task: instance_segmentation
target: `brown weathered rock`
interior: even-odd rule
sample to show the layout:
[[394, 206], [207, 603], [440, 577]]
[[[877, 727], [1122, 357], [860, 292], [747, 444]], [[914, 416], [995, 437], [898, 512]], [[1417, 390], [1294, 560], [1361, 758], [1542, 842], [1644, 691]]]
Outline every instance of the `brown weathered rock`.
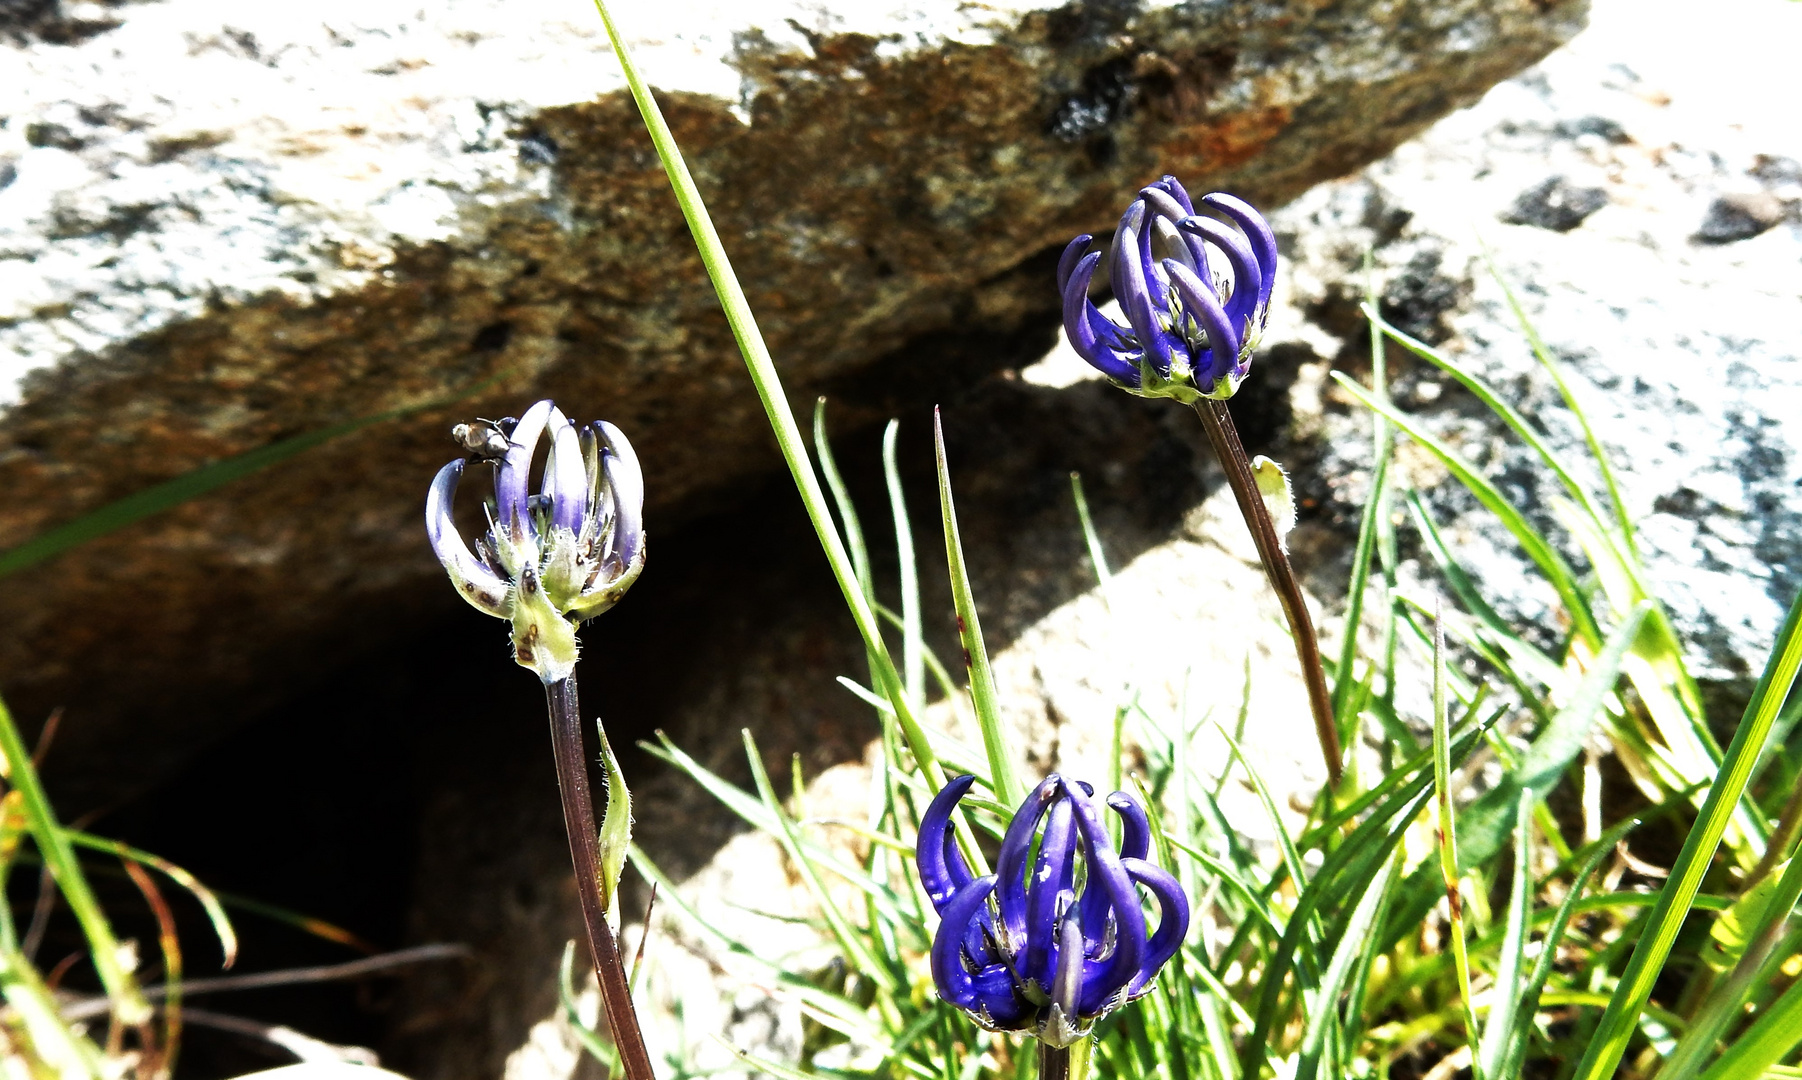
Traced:
[[[196, 0], [137, 6], [66, 5], [8, 26], [0, 91], [0, 339], [11, 356], [0, 371], [0, 548], [182, 471], [298, 433], [503, 379], [462, 402], [360, 433], [0, 584], [0, 684], [29, 726], [57, 703], [71, 710], [57, 764], [80, 773], [82, 800], [151, 780], [194, 746], [338, 656], [387, 648], [409, 619], [447, 604], [416, 519], [426, 479], [452, 451], [442, 432], [455, 416], [503, 414], [549, 392], [580, 416], [606, 415], [633, 436], [647, 467], [654, 530], [774, 465], [773, 445], [677, 211], [593, 19], [580, 5], [473, 2], [430, 13], [385, 0], [221, 8]], [[698, 176], [793, 394], [846, 398], [848, 423], [1032, 355], [1047, 342], [1055, 308], [1049, 260], [1071, 233], [1107, 227], [1125, 194], [1163, 171], [1272, 205], [1369, 160], [1565, 40], [1582, 24], [1583, 0], [1262, 6], [1090, 3], [911, 4], [903, 17], [864, 5], [708, 4], [693, 0], [620, 11]]]

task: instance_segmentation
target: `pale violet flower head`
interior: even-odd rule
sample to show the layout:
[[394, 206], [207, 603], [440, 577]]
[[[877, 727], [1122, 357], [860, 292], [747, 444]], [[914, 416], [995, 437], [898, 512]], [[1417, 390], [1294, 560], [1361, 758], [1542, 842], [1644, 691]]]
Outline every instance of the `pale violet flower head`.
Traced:
[[[644, 564], [643, 482], [636, 456], [621, 430], [603, 420], [578, 429], [547, 399], [532, 406], [517, 420], [500, 420], [481, 438], [471, 438], [469, 425], [459, 425], [458, 438], [476, 456], [452, 461], [439, 471], [427, 495], [426, 520], [429, 542], [461, 595], [479, 611], [510, 621], [516, 661], [549, 683], [569, 677], [577, 658], [576, 626], [613, 606], [637, 578]], [[484, 460], [493, 468], [494, 497], [486, 503], [488, 529], [470, 545], [460, 534], [452, 520], [452, 500], [466, 466]], [[531, 492], [533, 458], [541, 440], [549, 444], [537, 492]]]

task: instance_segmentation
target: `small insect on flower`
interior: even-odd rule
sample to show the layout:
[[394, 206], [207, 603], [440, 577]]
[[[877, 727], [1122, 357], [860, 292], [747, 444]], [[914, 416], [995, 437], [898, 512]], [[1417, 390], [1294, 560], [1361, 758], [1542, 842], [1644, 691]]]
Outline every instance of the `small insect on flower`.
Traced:
[[496, 462], [504, 459], [511, 445], [509, 435], [517, 427], [518, 419], [506, 416], [498, 421], [477, 420], [480, 426], [468, 423], [459, 423], [451, 429], [452, 440], [468, 454], [472, 461]]
[[1144, 397], [1170, 397], [1188, 405], [1200, 398], [1230, 398], [1248, 372], [1251, 358], [1266, 322], [1277, 263], [1276, 240], [1268, 224], [1248, 203], [1222, 192], [1201, 198], [1202, 207], [1222, 215], [1231, 225], [1200, 213], [1176, 178], [1167, 176], [1142, 190], [1121, 219], [1108, 254], [1108, 278], [1129, 325], [1122, 327], [1100, 312], [1087, 294], [1103, 253], [1087, 251], [1093, 236], [1080, 235], [1067, 246], [1056, 272], [1066, 331], [1074, 350], [1116, 384]]
[[[578, 429], [547, 399], [532, 406], [515, 422], [509, 418], [481, 427], [460, 423], [452, 435], [472, 456], [451, 461], [439, 471], [428, 492], [426, 519], [429, 541], [460, 593], [476, 609], [511, 622], [516, 661], [550, 683], [570, 676], [577, 657], [576, 626], [615, 605], [640, 574], [645, 558], [642, 475], [633, 450], [621, 430], [603, 420]], [[494, 460], [494, 497], [486, 503], [488, 529], [471, 547], [458, 532], [451, 517], [452, 500], [465, 467], [471, 461]], [[550, 443], [537, 494], [529, 494], [533, 457], [542, 437]]]
[[[1099, 1018], [1151, 989], [1156, 974], [1180, 946], [1189, 925], [1189, 903], [1174, 876], [1147, 860], [1151, 833], [1146, 811], [1126, 792], [1115, 792], [1104, 801], [1122, 820], [1122, 840], [1116, 852], [1088, 785], [1053, 774], [1030, 794], [1009, 823], [993, 874], [974, 877], [959, 848], [949, 820], [974, 779], [966, 775], [949, 782], [932, 801], [921, 820], [916, 859], [923, 886], [941, 919], [931, 950], [931, 968], [940, 996], [990, 1030], [1027, 1031], [1054, 1047], [1066, 1047], [1085, 1037]], [[1142, 885], [1160, 909], [1156, 931], [1148, 935], [1139, 889]]]

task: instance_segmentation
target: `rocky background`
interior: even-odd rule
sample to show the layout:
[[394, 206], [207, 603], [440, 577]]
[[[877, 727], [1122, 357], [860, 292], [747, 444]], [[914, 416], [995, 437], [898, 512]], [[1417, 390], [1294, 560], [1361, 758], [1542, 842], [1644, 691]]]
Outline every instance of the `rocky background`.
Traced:
[[[0, 7], [0, 201], [7, 411], [0, 419], [0, 548], [183, 469], [326, 424], [505, 380], [460, 402], [370, 430], [0, 583], [0, 686], [28, 728], [66, 706], [50, 768], [66, 813], [112, 808], [95, 826], [181, 860], [216, 884], [338, 921], [376, 943], [467, 941], [475, 958], [343, 992], [312, 988], [242, 996], [229, 1009], [383, 1049], [384, 1062], [420, 1078], [572, 1076], [580, 1059], [555, 1014], [555, 960], [578, 926], [534, 685], [506, 662], [503, 628], [462, 608], [440, 583], [415, 519], [452, 418], [504, 413], [542, 393], [625, 426], [646, 460], [653, 500], [651, 568], [626, 603], [588, 630], [583, 688], [620, 745], [660, 727], [709, 765], [742, 776], [738, 727], [753, 729], [774, 769], [800, 751], [820, 813], [855, 806], [869, 717], [831, 678], [863, 663], [675, 213], [590, 15], [551, 4], [313, 5], [302, 11], [184, 2]], [[1305, 499], [1292, 547], [1324, 609], [1336, 607], [1368, 464], [1368, 420], [1327, 387], [1326, 369], [1368, 367], [1355, 307], [1368, 248], [1388, 316], [1501, 380], [1561, 447], [1581, 443], [1479, 259], [1485, 242], [1579, 383], [1642, 521], [1658, 576], [1729, 723], [1802, 568], [1802, 466], [1784, 421], [1802, 412], [1796, 319], [1802, 312], [1802, 139], [1781, 121], [1781, 43], [1801, 31], [1795, 4], [1742, 0], [1668, 44], [1645, 6], [1605, 0], [1575, 42], [1510, 80], [1582, 27], [1580, 4], [916, 5], [666, 4], [625, 16], [705, 189], [797, 402], [828, 392], [839, 450], [873, 535], [886, 535], [873, 422], [896, 414], [932, 617], [948, 613], [931, 498], [927, 410], [942, 402], [977, 589], [1011, 715], [1038, 767], [1081, 762], [1125, 672], [1145, 682], [1154, 708], [1235, 709], [1252, 671], [1254, 759], [1295, 791], [1319, 776], [1289, 648], [1191, 416], [1109, 390], [1057, 348], [1050, 262], [1069, 234], [1106, 229], [1133, 188], [1165, 170], [1272, 205], [1290, 262], [1265, 350], [1234, 407], [1249, 445], [1289, 464]], [[698, 902], [778, 948], [798, 941], [742, 909], [791, 903], [779, 861], [667, 768], [636, 758], [640, 835]], [[680, 990], [691, 1028], [781, 1050], [795, 1023], [663, 917], [649, 945], [661, 1006]], [[1549, 523], [1545, 495], [1524, 458], [1455, 387], [1396, 357], [1397, 392]], [[1417, 455], [1403, 462], [1508, 610], [1532, 620], [1546, 603], [1492, 528]], [[1071, 469], [1083, 472], [1118, 579], [1111, 618], [1093, 590], [1067, 488]], [[248, 970], [349, 955], [245, 915]], [[259, 1063], [249, 1046], [195, 1037], [184, 1067], [204, 1077]], [[892, 592], [893, 546], [877, 542], [878, 570]]]

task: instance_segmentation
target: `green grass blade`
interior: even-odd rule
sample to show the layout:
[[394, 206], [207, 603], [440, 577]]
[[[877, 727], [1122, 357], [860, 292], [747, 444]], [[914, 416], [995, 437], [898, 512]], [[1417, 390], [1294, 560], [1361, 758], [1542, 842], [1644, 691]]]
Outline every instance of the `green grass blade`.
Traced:
[[232, 967], [237, 956], [238, 942], [235, 930], [218, 896], [185, 869], [163, 858], [121, 842], [70, 829], [63, 829], [72, 845], [110, 854], [156, 870], [187, 891], [202, 907], [221, 946], [223, 955], [222, 969]]
[[1802, 1043], [1802, 980], [1797, 980], [1781, 995], [1746, 1032], [1739, 1036], [1714, 1064], [1701, 1074], [1701, 1080], [1761, 1080], [1784, 1057]]
[[303, 452], [373, 425], [446, 406], [474, 395], [512, 374], [508, 370], [444, 397], [367, 416], [292, 437], [186, 472], [172, 479], [119, 499], [0, 553], [0, 577], [22, 570], [80, 545], [277, 464]]
[[583, 1049], [608, 1069], [609, 1076], [617, 1072], [617, 1056], [612, 1048], [580, 1017], [578, 995], [574, 978], [575, 943], [573, 939], [567, 942], [560, 961], [558, 984], [560, 1005], [567, 1025]]
[[[32, 1076], [28, 1063], [33, 1056], [47, 1075], [63, 1080], [79, 1080], [84, 1077], [99, 1080], [110, 1073], [97, 1046], [79, 1035], [61, 1018], [55, 997], [28, 960], [14, 947], [9, 944], [0, 950], [0, 992], [13, 1014], [7, 1035], [8, 1058], [19, 1066], [20, 1075]], [[30, 1057], [19, 1054], [19, 1048], [11, 1042], [21, 1034], [32, 1052]]]
[[1513, 879], [1504, 934], [1493, 994], [1493, 1003], [1485, 1024], [1478, 1056], [1482, 1074], [1496, 1080], [1506, 1080], [1505, 1064], [1512, 1038], [1521, 982], [1526, 975], [1523, 966], [1530, 922], [1530, 909], [1534, 886], [1532, 870], [1532, 811], [1535, 801], [1530, 791], [1523, 788], [1518, 795]]
[[1599, 521], [1605, 520], [1589, 493], [1565, 461], [1505, 398], [1473, 373], [1450, 357], [1387, 323], [1375, 309], [1367, 306], [1364, 314], [1380, 323], [1384, 333], [1415, 355], [1430, 362], [1451, 376], [1473, 394], [1534, 451], [1590, 516]]
[[1520, 756], [1518, 767], [1464, 811], [1460, 825], [1467, 851], [1461, 864], [1467, 871], [1482, 867], [1500, 850], [1512, 824], [1514, 806], [1523, 790], [1531, 793], [1535, 800], [1543, 799], [1582, 751], [1605, 700], [1620, 678], [1623, 662], [1650, 608], [1644, 604], [1616, 628], [1569, 700]]
[[1073, 498], [1087, 550], [1098, 584], [1102, 587], [1104, 602], [1107, 598], [1113, 574], [1105, 555], [1100, 538], [1093, 522], [1080, 472], [1071, 471], [1070, 476]]
[[825, 422], [827, 399], [823, 395], [817, 399], [813, 419], [813, 439], [821, 473], [838, 512], [845, 543], [851, 559], [853, 570], [867, 603], [875, 604], [874, 586], [867, 546], [859, 516], [832, 451]]
[[[781, 815], [773, 813], [763, 801], [719, 777], [681, 750], [660, 732], [661, 745], [644, 742], [638, 743], [643, 749], [681, 771], [748, 824], [781, 840], [785, 834]], [[806, 852], [812, 865], [823, 867], [859, 889], [875, 905], [885, 919], [909, 927], [917, 935], [923, 934], [917, 924], [903, 913], [892, 890], [871, 878], [859, 867], [802, 835], [797, 842]], [[918, 935], [916, 941], [923, 946], [927, 939]]]
[[[894, 706], [896, 717], [917, 763], [935, 788], [942, 786], [946, 779], [928, 740], [918, 724], [903, 681], [888, 652], [871, 604], [867, 601], [844, 544], [832, 522], [830, 511], [773, 361], [715, 227], [672, 134], [613, 19], [606, 0], [594, 0], [623, 73], [716, 292], [778, 444], [834, 576], [868, 652], [875, 658], [878, 687]], [[968, 825], [959, 820], [959, 835], [968, 839]]]
[[898, 421], [891, 420], [885, 430], [882, 449], [885, 480], [896, 537], [902, 606], [903, 656], [903, 682], [912, 700], [923, 708], [925, 701], [926, 649], [923, 637], [923, 619], [917, 559], [910, 520], [898, 465]]
[[1396, 859], [1389, 859], [1360, 896], [1342, 935], [1337, 939], [1332, 956], [1317, 989], [1308, 996], [1314, 1004], [1309, 1009], [1294, 1080], [1313, 1080], [1319, 1073], [1333, 1018], [1337, 1015], [1339, 998], [1351, 980], [1365, 951], [1365, 943], [1374, 925], [1378, 924], [1381, 910], [1399, 870]]
[[1543, 572], [1586, 640], [1597, 642], [1601, 636], [1592, 612], [1574, 570], [1501, 491], [1458, 453], [1426, 431], [1416, 418], [1387, 402], [1374, 398], [1354, 381], [1335, 371], [1334, 379], [1363, 405], [1387, 417], [1437, 459], [1489, 510], [1499, 518], [1528, 556]]
[[1591, 455], [1603, 479], [1614, 513], [1616, 527], [1630, 557], [1637, 563], [1640, 559], [1633, 522], [1608, 455], [1566, 376], [1562, 365], [1551, 354], [1485, 245], [1484, 261], [1493, 278], [1500, 287], [1535, 356], [1551, 376], [1569, 410], [1578, 421]]
[[1521, 1007], [1517, 1011], [1514, 1028], [1509, 1037], [1508, 1052], [1500, 1073], [1502, 1080], [1517, 1077], [1521, 1071], [1541, 996], [1554, 968], [1560, 945], [1571, 920], [1582, 908], [1584, 889], [1605, 858], [1615, 850], [1618, 843], [1643, 822], [1643, 818], [1631, 818], [1618, 824], [1591, 845], [1586, 860], [1573, 879], [1570, 888], [1553, 917], [1541, 944], [1541, 949], [1524, 991], [1520, 996]]
[[[1392, 452], [1392, 436], [1389, 421], [1378, 413], [1373, 419], [1373, 469], [1370, 491], [1363, 510], [1349, 578], [1340, 652], [1332, 694], [1332, 707], [1343, 734], [1347, 719], [1347, 701], [1356, 682], [1354, 672], [1358, 633], [1362, 622], [1364, 597], [1377, 544], [1380, 522], [1387, 508], [1388, 469]], [[1372, 366], [1372, 397], [1387, 400], [1386, 351], [1379, 322], [1370, 320], [1370, 355]], [[1367, 276], [1367, 291], [1375, 286]]]
[[900, 989], [900, 982], [891, 968], [878, 962], [861, 936], [855, 932], [826, 889], [812, 858], [802, 847], [799, 832], [789, 815], [782, 810], [752, 735], [746, 728], [742, 733], [748, 762], [763, 806], [780, 827], [775, 837], [781, 844], [850, 964], [863, 974], [881, 984], [891, 993]]
[[1574, 1080], [1599, 1080], [1615, 1072], [1650, 994], [1740, 798], [1767, 734], [1802, 665], [1802, 599], [1800, 595], [1791, 607], [1762, 677], [1750, 700], [1717, 776], [1652, 911], [1647, 932], [1638, 939], [1626, 968], [1598, 1024], [1597, 1031], [1575, 1073]]
[[1450, 917], [1450, 935], [1466, 1032], [1473, 1054], [1473, 1080], [1484, 1080], [1477, 1057], [1479, 1037], [1472, 996], [1460, 881], [1456, 820], [1451, 801], [1449, 715], [1447, 704], [1443, 629], [1435, 621], [1433, 694], [1434, 798], [1436, 809], [1441, 874]]
[[939, 414], [934, 410], [934, 434], [941, 515], [954, 604], [973, 704], [989, 762], [991, 786], [998, 800], [1006, 806], [1020, 806], [1025, 794], [1015, 770], [1002, 722], [996, 691], [962, 549]]
[[4, 701], [0, 699], [0, 757], [4, 757], [7, 780], [20, 796], [29, 831], [88, 942], [93, 964], [120, 1023], [134, 1025], [147, 1021], [152, 1013], [135, 980], [122, 961], [121, 946], [80, 865], [67, 830], [59, 823], [20, 733]]
[[1755, 885], [1714, 925], [1717, 933], [1749, 901], [1762, 901], [1762, 910], [1745, 937], [1745, 948], [1727, 977], [1716, 986], [1660, 1072], [1658, 1080], [1688, 1080], [1697, 1073], [1722, 1034], [1741, 1013], [1741, 1005], [1760, 985], [1767, 984], [1775, 973], [1769, 969], [1785, 955], [1778, 948], [1796, 904], [1802, 897], [1802, 859], [1791, 859], [1779, 879], [1761, 889]]

